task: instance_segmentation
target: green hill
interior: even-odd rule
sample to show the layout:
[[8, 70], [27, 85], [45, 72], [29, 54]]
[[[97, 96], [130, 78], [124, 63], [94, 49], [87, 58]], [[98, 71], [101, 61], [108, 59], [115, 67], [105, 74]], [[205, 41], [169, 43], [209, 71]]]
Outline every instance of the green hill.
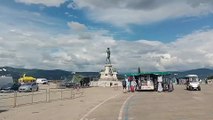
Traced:
[[54, 70], [50, 70], [34, 69], [27, 69], [19, 68], [5, 67], [0, 67], [0, 69], [3, 69], [4, 68], [6, 71], [1, 70], [0, 73], [0, 75], [10, 75], [12, 76], [14, 80], [16, 80], [22, 76], [24, 74], [26, 74], [28, 76], [32, 76], [38, 78], [46, 78], [50, 80], [61, 80], [66, 78], [71, 75], [71, 72], [62, 70], [57, 70], [59, 69]]
[[[15, 68], [11, 67], [10, 67], [0, 67], [0, 76], [5, 75], [10, 75], [12, 76], [14, 80], [16, 80], [22, 76], [24, 74], [26, 74], [28, 76], [32, 76], [38, 78], [46, 78], [49, 80], [57, 80], [72, 79], [72, 77], [74, 73], [71, 71], [67, 71], [58, 69], [52, 70], [32, 69]], [[196, 69], [184, 71], [175, 71], [171, 72], [173, 75], [176, 74], [176, 77], [183, 77], [187, 75], [188, 74], [196, 74], [200, 77], [199, 78], [203, 79], [208, 77], [212, 77], [213, 79], [213, 71], [212, 69], [202, 68], [200, 69]], [[75, 74], [77, 74], [81, 75], [85, 77], [95, 78], [98, 79], [100, 75], [99, 72], [75, 72]], [[124, 78], [124, 74], [119, 73], [118, 76], [119, 79], [123, 79]]]
[[179, 71], [173, 72], [171, 73], [176, 74], [176, 77], [183, 77], [189, 74], [194, 74], [198, 75], [200, 79], [204, 79], [210, 76], [213, 76], [213, 70], [211, 69], [203, 68], [199, 68], [201, 69], [196, 69], [184, 71]]
[[[14, 80], [18, 80], [23, 74], [26, 74], [28, 76], [32, 76], [36, 78], [47, 78], [49, 80], [59, 80], [72, 79], [72, 77], [74, 73], [72, 71], [58, 70], [60, 69], [50, 70], [34, 69], [25, 69], [21, 68], [5, 67], [0, 67], [0, 76], [4, 75], [8, 75], [12, 76]], [[83, 76], [84, 77], [97, 78], [99, 77], [99, 73], [97, 72], [75, 72], [75, 74], [78, 74]]]

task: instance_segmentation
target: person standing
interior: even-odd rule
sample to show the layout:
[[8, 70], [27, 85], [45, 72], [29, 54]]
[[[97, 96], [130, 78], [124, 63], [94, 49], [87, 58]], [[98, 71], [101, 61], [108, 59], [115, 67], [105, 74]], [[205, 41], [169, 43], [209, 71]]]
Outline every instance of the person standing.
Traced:
[[126, 78], [127, 90], [128, 92], [130, 89], [130, 82], [129, 78]]
[[123, 92], [126, 92], [126, 86], [127, 84], [125, 78], [122, 82], [123, 90]]
[[135, 80], [132, 80], [131, 83], [131, 92], [134, 92], [136, 90], [136, 86], [137, 84]]
[[169, 87], [168, 92], [172, 92], [174, 89], [173, 83], [172, 80], [169, 80], [169, 84], [168, 87], [169, 85], [168, 89]]
[[157, 88], [158, 92], [162, 92], [163, 90], [162, 83], [163, 81], [162, 76], [158, 76], [158, 81], [157, 79], [158, 83], [158, 90]]
[[208, 84], [208, 78], [205, 79], [205, 84]]

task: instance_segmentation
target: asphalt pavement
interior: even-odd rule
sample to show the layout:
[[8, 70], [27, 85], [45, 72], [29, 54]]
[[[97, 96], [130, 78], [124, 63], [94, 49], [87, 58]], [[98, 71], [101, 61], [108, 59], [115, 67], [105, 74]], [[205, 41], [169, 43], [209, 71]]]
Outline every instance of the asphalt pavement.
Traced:
[[116, 89], [112, 88], [93, 87], [85, 89], [84, 96], [76, 99], [64, 100], [57, 101], [46, 103], [42, 103], [12, 108], [7, 111], [0, 111], [0, 120], [20, 120], [24, 119], [31, 120], [89, 120], [213, 120], [213, 85], [203, 85], [201, 86], [202, 90], [200, 91], [191, 91], [185, 90], [185, 85], [175, 85], [175, 90], [172, 92], [162, 92], [148, 91], [123, 93], [121, 88]]
[[150, 91], [146, 91], [130, 93], [125, 93], [107, 101], [99, 106], [84, 119], [91, 120], [213, 120], [213, 85], [202, 85], [202, 91], [191, 91], [185, 90], [185, 86], [181, 85], [182, 86], [176, 85], [174, 92], [161, 92], [161, 93]]

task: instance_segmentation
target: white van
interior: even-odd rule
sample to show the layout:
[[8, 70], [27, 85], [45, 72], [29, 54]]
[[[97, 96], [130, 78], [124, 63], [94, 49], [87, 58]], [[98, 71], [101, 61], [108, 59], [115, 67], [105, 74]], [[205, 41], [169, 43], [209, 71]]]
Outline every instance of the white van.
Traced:
[[0, 90], [1, 88], [2, 87], [10, 83], [12, 84], [13, 82], [13, 78], [10, 76], [0, 76]]
[[37, 78], [36, 83], [41, 84], [48, 84], [48, 80], [45, 78]]

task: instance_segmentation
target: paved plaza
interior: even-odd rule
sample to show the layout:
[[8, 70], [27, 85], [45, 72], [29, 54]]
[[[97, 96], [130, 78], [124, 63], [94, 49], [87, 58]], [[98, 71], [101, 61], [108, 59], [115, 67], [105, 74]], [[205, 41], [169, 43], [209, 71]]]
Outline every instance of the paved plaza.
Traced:
[[203, 120], [201, 119], [209, 120], [213, 120], [213, 85], [202, 85], [202, 91], [189, 91], [185, 90], [185, 86], [175, 85], [175, 90], [172, 92], [161, 92], [161, 93], [150, 91], [152, 92], [145, 92], [123, 93], [121, 88], [116, 89], [112, 88], [94, 87], [85, 89], [84, 96], [73, 100], [68, 100], [56, 101], [48, 103], [42, 103], [11, 108], [7, 111], [1, 112], [0, 115], [0, 120], [20, 120], [24, 119], [31, 120], [88, 120]]
[[175, 86], [175, 91], [170, 93], [166, 92], [159, 93], [155, 92], [142, 92], [128, 93], [114, 99], [110, 100], [97, 109], [87, 117], [88, 119], [105, 120], [119, 120], [117, 119], [124, 120], [213, 120], [213, 85], [202, 85], [202, 91], [189, 91], [185, 90], [185, 86]]

